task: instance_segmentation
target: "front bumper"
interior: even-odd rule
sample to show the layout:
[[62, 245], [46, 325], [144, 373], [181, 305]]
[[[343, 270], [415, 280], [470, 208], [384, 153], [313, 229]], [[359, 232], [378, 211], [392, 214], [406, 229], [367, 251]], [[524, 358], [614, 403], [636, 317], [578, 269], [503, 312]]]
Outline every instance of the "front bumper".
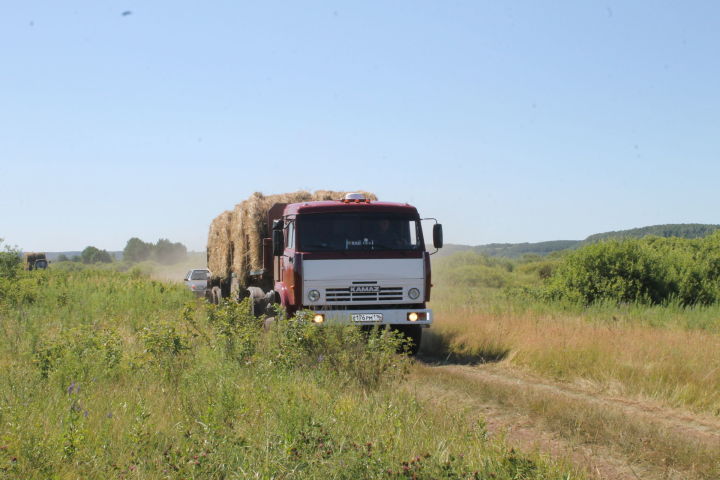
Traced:
[[[433, 316], [431, 309], [379, 309], [347, 310], [320, 310], [315, 313], [324, 315], [325, 320], [324, 323], [341, 324], [370, 325], [420, 325], [428, 328], [432, 324]], [[352, 316], [359, 314], [382, 314], [382, 320], [378, 322], [360, 322], [354, 321]], [[410, 321], [406, 318], [410, 312], [426, 314], [425, 320]]]

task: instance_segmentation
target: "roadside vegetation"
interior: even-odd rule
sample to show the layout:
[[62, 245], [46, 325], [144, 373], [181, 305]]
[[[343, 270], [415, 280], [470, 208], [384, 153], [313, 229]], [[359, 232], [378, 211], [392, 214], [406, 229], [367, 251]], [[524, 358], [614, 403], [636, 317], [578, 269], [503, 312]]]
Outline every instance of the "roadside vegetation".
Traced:
[[267, 333], [242, 303], [214, 306], [193, 298], [184, 287], [149, 279], [138, 270], [127, 273], [86, 268], [75, 272], [58, 268], [24, 273], [11, 265], [0, 274], [0, 478], [205, 478], [564, 479], [581, 478], [580, 474], [537, 455], [520, 453], [487, 433], [482, 416], [472, 417], [421, 400], [403, 385], [412, 366], [408, 358], [395, 352], [403, 347], [399, 339], [387, 332], [374, 332], [369, 338], [354, 328], [315, 328], [300, 319], [278, 319]]
[[641, 239], [610, 240], [586, 246], [580, 249], [546, 257], [528, 256], [515, 260], [489, 257], [466, 251], [434, 262], [433, 307], [436, 311], [436, 323], [425, 339], [424, 352], [437, 357], [476, 362], [503, 361], [509, 365], [566, 382], [588, 382], [607, 392], [650, 399], [664, 405], [720, 416], [720, 355], [720, 294], [720, 234], [716, 233], [705, 238], [689, 239], [649, 237]]

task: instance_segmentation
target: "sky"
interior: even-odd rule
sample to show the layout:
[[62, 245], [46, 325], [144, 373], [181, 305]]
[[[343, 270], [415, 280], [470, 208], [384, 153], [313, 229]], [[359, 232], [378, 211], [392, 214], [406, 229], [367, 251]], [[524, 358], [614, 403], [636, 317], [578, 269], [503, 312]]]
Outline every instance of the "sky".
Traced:
[[267, 194], [307, 189], [369, 190], [382, 200], [408, 202], [443, 223], [446, 243], [478, 244], [584, 238], [592, 233], [666, 223], [720, 223], [717, 192], [720, 173], [720, 2], [708, 1], [363, 1], [225, 1], [145, 0], [104, 1], [6, 0], [0, 16], [0, 238], [25, 250], [53, 251], [80, 250], [89, 245], [121, 251], [129, 238], [178, 240], [192, 250], [204, 250], [211, 219], [257, 191]]

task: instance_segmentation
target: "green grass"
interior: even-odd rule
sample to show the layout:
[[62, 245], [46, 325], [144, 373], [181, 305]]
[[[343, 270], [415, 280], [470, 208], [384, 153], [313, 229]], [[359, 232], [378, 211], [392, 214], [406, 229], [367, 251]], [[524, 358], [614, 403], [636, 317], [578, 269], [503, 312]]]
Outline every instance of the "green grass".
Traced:
[[245, 313], [247, 305], [227, 304], [216, 308], [196, 299], [182, 286], [157, 282], [141, 275], [92, 270], [74, 272], [52, 271], [22, 274], [15, 280], [0, 279], [0, 478], [398, 478], [438, 478], [559, 479], [580, 478], [575, 472], [535, 455], [524, 455], [487, 436], [483, 422], [468, 423], [466, 416], [421, 402], [402, 386], [411, 361], [395, 353], [399, 340], [385, 331], [366, 337], [355, 328], [318, 328], [299, 320], [280, 320], [265, 334], [258, 321]]
[[[552, 271], [561, 259], [549, 259], [514, 262], [484, 258], [475, 254], [465, 254], [438, 261], [434, 266], [433, 307], [436, 313], [436, 322], [424, 340], [424, 351], [439, 356], [453, 356], [459, 360], [496, 361], [503, 360], [534, 373], [566, 382], [587, 382], [619, 394], [653, 400], [666, 405], [720, 416], [720, 357], [714, 354], [720, 346], [720, 304], [684, 306], [677, 302], [655, 305], [606, 301], [585, 305], [570, 301], [548, 300], [532, 293], [543, 287], [543, 276]], [[505, 279], [501, 286], [491, 282], [499, 276]]]

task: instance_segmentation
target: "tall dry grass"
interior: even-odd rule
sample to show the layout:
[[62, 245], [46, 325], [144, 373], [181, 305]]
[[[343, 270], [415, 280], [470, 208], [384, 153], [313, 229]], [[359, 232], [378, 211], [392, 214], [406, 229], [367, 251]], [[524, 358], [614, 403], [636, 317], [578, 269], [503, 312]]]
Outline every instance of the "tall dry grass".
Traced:
[[598, 388], [613, 394], [643, 397], [671, 406], [720, 415], [720, 336], [706, 331], [672, 327], [661, 328], [619, 320], [604, 322], [590, 321], [581, 315], [552, 314], [529, 311], [518, 313], [480, 313], [468, 314], [442, 310], [436, 313], [436, 323], [425, 341], [425, 351], [481, 361], [493, 361], [502, 360], [530, 371], [568, 382], [592, 382]]

